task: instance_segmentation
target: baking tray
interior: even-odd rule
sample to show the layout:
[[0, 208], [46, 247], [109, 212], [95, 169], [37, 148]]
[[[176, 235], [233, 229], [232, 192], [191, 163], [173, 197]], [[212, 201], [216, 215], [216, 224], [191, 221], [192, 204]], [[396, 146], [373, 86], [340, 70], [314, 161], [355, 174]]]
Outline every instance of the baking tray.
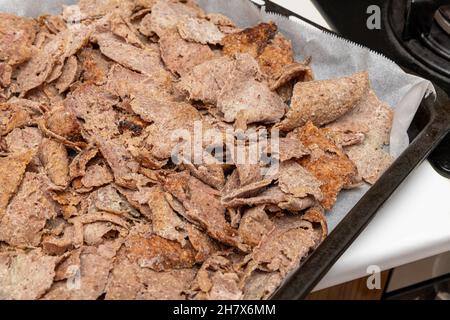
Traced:
[[[287, 277], [283, 283], [274, 293], [270, 299], [275, 300], [289, 299], [294, 300], [305, 298], [369, 223], [380, 208], [415, 168], [428, 157], [450, 131], [450, 99], [444, 91], [435, 85], [436, 91], [435, 97], [431, 95], [423, 100], [408, 131], [411, 142], [409, 146], [396, 160], [378, 181], [367, 192], [321, 244], [317, 249], [312, 252], [296, 270]], [[270, 1], [263, 1], [266, 11], [289, 17], [293, 16], [325, 32], [331, 33], [339, 37], [339, 35], [297, 14]], [[401, 65], [400, 66], [408, 72], [407, 68]]]

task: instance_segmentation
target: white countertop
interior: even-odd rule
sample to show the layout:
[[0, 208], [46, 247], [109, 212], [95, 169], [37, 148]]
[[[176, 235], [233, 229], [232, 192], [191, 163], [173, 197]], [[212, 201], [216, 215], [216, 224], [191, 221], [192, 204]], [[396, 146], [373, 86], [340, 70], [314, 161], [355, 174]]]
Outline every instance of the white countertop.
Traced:
[[[426, 160], [413, 172], [379, 211], [373, 220], [363, 232], [326, 275], [314, 290], [318, 290], [363, 277], [368, 275], [367, 270], [369, 266], [376, 265], [382, 271], [448, 251], [450, 251], [450, 180], [439, 175]], [[325, 27], [330, 28], [310, 0], [272, 0], [272, 1]]]

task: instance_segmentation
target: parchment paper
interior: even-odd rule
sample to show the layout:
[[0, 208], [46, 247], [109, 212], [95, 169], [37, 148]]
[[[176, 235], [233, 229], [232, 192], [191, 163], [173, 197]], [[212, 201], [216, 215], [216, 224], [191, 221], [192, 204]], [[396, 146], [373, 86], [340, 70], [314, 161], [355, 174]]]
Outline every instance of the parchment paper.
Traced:
[[[361, 46], [324, 32], [297, 19], [291, 20], [279, 15], [270, 13], [260, 10], [248, 0], [197, 0], [205, 12], [215, 12], [224, 14], [230, 17], [241, 27], [248, 27], [262, 21], [274, 21], [278, 26], [280, 31], [286, 35], [292, 41], [297, 60], [301, 61], [308, 57], [312, 57], [312, 66], [316, 79], [328, 79], [346, 76], [358, 71], [368, 70], [372, 87], [380, 99], [392, 106], [395, 110], [394, 123], [391, 138], [390, 152], [395, 157], [401, 154], [407, 147], [409, 143], [407, 130], [424, 96], [434, 91], [430, 81], [404, 73], [400, 67], [388, 59]], [[43, 14], [60, 14], [63, 5], [75, 4], [77, 0], [0, 0], [0, 11], [26, 16], [36, 17]], [[329, 229], [332, 230], [361, 198], [370, 187], [366, 185], [359, 188], [342, 192], [333, 210], [327, 214]]]

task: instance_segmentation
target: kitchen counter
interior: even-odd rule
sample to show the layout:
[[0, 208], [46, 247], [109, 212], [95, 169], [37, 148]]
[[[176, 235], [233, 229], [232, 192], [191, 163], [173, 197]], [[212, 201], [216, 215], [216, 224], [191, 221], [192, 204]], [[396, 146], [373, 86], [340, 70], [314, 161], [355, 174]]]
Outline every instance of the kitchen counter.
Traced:
[[[377, 266], [382, 271], [445, 252], [450, 250], [450, 180], [439, 175], [431, 166], [427, 160], [411, 174], [379, 211], [370, 224], [337, 262], [314, 290], [319, 290], [359, 278], [369, 275], [367, 271], [370, 266]], [[310, 0], [272, 0], [272, 1], [317, 23], [327, 28], [329, 26]]]

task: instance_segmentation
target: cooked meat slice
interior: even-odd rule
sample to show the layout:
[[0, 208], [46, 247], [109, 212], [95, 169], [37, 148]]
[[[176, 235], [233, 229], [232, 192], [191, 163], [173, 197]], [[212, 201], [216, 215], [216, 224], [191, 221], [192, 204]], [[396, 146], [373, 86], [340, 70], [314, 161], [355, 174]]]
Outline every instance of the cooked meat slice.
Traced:
[[313, 196], [316, 200], [321, 201], [323, 197], [321, 190], [322, 183], [312, 174], [302, 166], [296, 162], [291, 160], [292, 161], [281, 162], [279, 170], [279, 176], [278, 178], [280, 189], [287, 194], [289, 194], [297, 198], [304, 198], [308, 196]]
[[272, 75], [269, 81], [271, 91], [272, 90], [277, 90], [288, 84], [292, 81], [298, 79], [298, 81], [313, 81], [314, 78], [311, 67], [309, 65], [302, 63], [298, 63], [294, 62], [285, 66], [281, 69]]
[[0, 193], [0, 220], [3, 215], [5, 210], [7, 207], [10, 200], [15, 193], [19, 187], [24, 176], [27, 165], [29, 164], [33, 157], [33, 152], [28, 151], [28, 152], [16, 154], [6, 157], [0, 158], [0, 186], [1, 184]]
[[4, 61], [10, 65], [14, 65], [22, 63], [30, 59], [33, 54], [33, 46], [32, 46], [39, 28], [38, 23], [33, 19], [21, 17], [4, 13], [0, 13], [0, 61]]
[[273, 80], [277, 78], [277, 75], [281, 74], [286, 67], [294, 63], [294, 52], [291, 41], [285, 38], [283, 34], [277, 33], [270, 42], [266, 45], [258, 56], [258, 61], [262, 71], [269, 79]]
[[15, 129], [33, 124], [32, 115], [27, 109], [20, 106], [8, 103], [0, 104], [0, 136], [4, 136], [11, 132]]
[[52, 234], [43, 236], [41, 244], [45, 254], [52, 255], [63, 255], [67, 251], [73, 249], [74, 245], [74, 231], [75, 231], [73, 226], [68, 226], [64, 228], [63, 235], [56, 235]]
[[239, 227], [239, 234], [245, 243], [246, 243], [253, 247], [257, 246], [261, 241], [262, 237], [269, 233], [274, 226], [272, 222], [269, 218], [265, 211], [265, 206], [257, 206], [256, 207], [246, 210], [240, 222]]
[[40, 298], [52, 285], [55, 274], [55, 268], [60, 258], [43, 255], [41, 249], [35, 249], [27, 253], [18, 251], [16, 252], [6, 252], [0, 253], [0, 300], [35, 300]]
[[178, 269], [159, 272], [146, 268], [142, 268], [134, 261], [127, 256], [127, 249], [123, 246], [118, 254], [109, 278], [108, 284], [106, 290], [106, 300], [165, 300], [169, 299], [178, 300], [184, 299], [184, 293], [190, 286], [194, 278], [197, 271], [195, 267], [190, 269]]
[[202, 10], [195, 4], [189, 3], [176, 2], [159, 0], [153, 5], [151, 15], [146, 16], [150, 18], [150, 23], [142, 24], [140, 29], [143, 34], [149, 35], [153, 32], [160, 36], [164, 32], [170, 29], [176, 28], [177, 24], [182, 18], [202, 16], [203, 14]]
[[109, 275], [112, 268], [115, 255], [123, 240], [110, 241], [97, 247], [90, 246], [86, 246], [81, 249], [80, 262], [79, 266], [73, 265], [71, 269], [74, 275], [67, 281], [63, 281], [55, 282], [49, 291], [41, 298], [45, 300], [95, 300], [104, 294]]
[[217, 161], [212, 155], [206, 152], [203, 152], [202, 163], [204, 164], [195, 165], [189, 160], [185, 158], [181, 159], [183, 164], [190, 172], [193, 176], [201, 180], [201, 181], [218, 190], [222, 189], [225, 183], [225, 177], [222, 164]]
[[194, 177], [190, 176], [188, 172], [173, 174], [168, 176], [164, 184], [164, 188], [170, 193], [179, 201], [180, 201], [185, 209], [184, 215], [186, 219], [196, 224], [205, 229], [211, 237], [226, 244], [237, 247], [242, 250], [247, 248], [242, 243], [237, 234], [237, 230], [233, 229], [225, 219], [225, 208], [221, 203], [218, 191], [210, 187]]
[[302, 259], [307, 256], [310, 250], [317, 245], [317, 239], [315, 239], [314, 229], [311, 223], [294, 216], [284, 216], [275, 220], [275, 226], [272, 231], [266, 234], [263, 238], [259, 246], [255, 248], [253, 252], [247, 256], [244, 262], [246, 266], [244, 273], [244, 280], [248, 278], [254, 270], [259, 270], [269, 272], [280, 272], [282, 277], [286, 276], [290, 271], [299, 266]]
[[222, 203], [226, 203], [228, 205], [231, 200], [242, 198], [250, 198], [259, 194], [267, 188], [273, 182], [273, 178], [267, 178], [269, 179], [264, 179], [260, 181], [255, 182], [233, 190], [231, 192], [222, 195]]
[[50, 111], [48, 115], [46, 115], [46, 125], [47, 129], [56, 134], [70, 140], [75, 140], [81, 136], [80, 125], [77, 120], [74, 114], [70, 112], [63, 107], [56, 107]]
[[237, 300], [242, 299], [242, 292], [239, 286], [239, 276], [233, 268], [233, 261], [226, 256], [229, 254], [220, 252], [215, 254], [205, 261], [199, 270], [193, 283], [190, 290], [189, 295], [191, 299], [200, 300]]
[[63, 280], [74, 279], [77, 275], [77, 271], [79, 270], [80, 262], [81, 249], [75, 249], [62, 257], [63, 261], [57, 265], [54, 281], [59, 281]]
[[271, 91], [268, 87], [266, 83], [260, 82], [252, 79], [243, 82], [229, 83], [223, 89], [219, 97], [217, 106], [223, 113], [225, 122], [232, 122], [240, 118], [245, 124], [258, 123], [264, 123], [268, 124], [277, 122], [283, 117], [287, 110], [287, 107], [279, 96]]
[[56, 16], [50, 15], [39, 16], [38, 20], [40, 24], [45, 26], [48, 30], [48, 32], [53, 33], [51, 34], [56, 34], [67, 29], [67, 25], [63, 19], [60, 15]]
[[374, 184], [389, 166], [393, 162], [393, 158], [383, 147], [389, 143], [393, 119], [393, 110], [388, 106], [380, 101], [372, 90], [362, 99], [362, 100], [355, 109], [340, 119], [330, 124], [329, 128], [338, 132], [356, 132], [361, 131], [365, 133], [365, 138], [362, 144], [346, 147], [345, 149], [350, 158], [356, 165], [360, 174], [367, 183]]
[[76, 77], [78, 74], [78, 61], [76, 57], [72, 56], [67, 59], [67, 60], [64, 65], [61, 75], [55, 83], [55, 86], [59, 93], [61, 93], [65, 92], [76, 79]]
[[285, 193], [281, 190], [279, 186], [274, 186], [264, 190], [260, 193], [247, 197], [236, 197], [228, 199], [223, 200], [223, 204], [228, 208], [234, 208], [244, 206], [272, 205], [282, 210], [286, 210], [295, 213], [300, 212], [316, 204], [316, 200], [311, 196], [303, 198], [297, 198], [291, 195]]
[[366, 137], [365, 138], [365, 133], [360, 132], [360, 133], [347, 132], [339, 131], [335, 131], [331, 129], [327, 132], [326, 133], [327, 137], [331, 140], [338, 146], [342, 148], [361, 144], [365, 141]]
[[203, 44], [211, 44], [215, 45], [220, 43], [224, 35], [218, 28], [215, 24], [207, 20], [195, 18], [185, 18], [177, 24], [178, 31], [182, 38], [187, 41], [200, 43]]
[[72, 22], [78, 22], [89, 19], [91, 20], [100, 18], [112, 12], [119, 12], [126, 16], [130, 16], [133, 8], [133, 1], [125, 0], [127, 1], [119, 0], [80, 0], [77, 5], [64, 6], [63, 17], [65, 21]]
[[131, 23], [128, 18], [129, 17], [125, 18], [121, 13], [115, 12], [109, 17], [111, 28], [111, 32], [115, 35], [121, 38], [126, 41], [126, 43], [133, 45], [140, 48], [144, 47], [144, 46], [138, 35], [137, 31]]
[[350, 147], [346, 150], [346, 152], [350, 159], [356, 164], [359, 173], [367, 183], [374, 184], [388, 168], [394, 161], [394, 157], [382, 148], [378, 147], [369, 140], [366, 140], [362, 145], [358, 145]]
[[0, 62], [0, 88], [2, 87], [6, 88], [7, 87], [11, 84], [12, 68], [9, 64], [2, 62]]
[[82, 79], [86, 82], [90, 82], [99, 85], [101, 85], [105, 83], [107, 79], [108, 73], [112, 63], [98, 50], [90, 48], [83, 48], [79, 54], [79, 58], [81, 66], [81, 71]]
[[219, 250], [219, 247], [217, 243], [204, 232], [191, 224], [187, 224], [187, 229], [189, 241], [194, 248], [197, 252], [195, 258], [196, 262], [199, 263], [204, 262], [206, 259]]
[[326, 80], [302, 82], [298, 82], [295, 86], [291, 106], [285, 118], [277, 127], [282, 131], [287, 132], [304, 125], [310, 120], [316, 125], [323, 125], [336, 120], [354, 108], [363, 98], [369, 87], [369, 81], [367, 72], [361, 72], [348, 77], [332, 80]]
[[204, 45], [199, 43], [189, 42], [183, 39], [175, 29], [169, 29], [160, 34], [160, 41], [159, 39], [161, 53], [161, 57], [168, 69], [173, 73], [181, 76], [188, 73], [194, 67], [210, 59], [214, 58], [214, 54], [208, 45]]
[[235, 27], [235, 23], [228, 17], [222, 14], [218, 13], [209, 13], [206, 15], [206, 19], [216, 25], [219, 26]]
[[88, 167], [84, 176], [82, 177], [81, 182], [84, 187], [87, 188], [101, 187], [102, 186], [113, 182], [113, 177], [109, 169], [105, 165], [95, 164]]
[[356, 133], [361, 132], [366, 134], [377, 146], [381, 146], [389, 144], [391, 130], [393, 118], [393, 109], [379, 100], [373, 90], [370, 90], [355, 108], [347, 114], [327, 126], [330, 129], [341, 132], [351, 132]]
[[17, 80], [19, 91], [23, 94], [39, 86], [46, 81], [50, 82], [59, 78], [62, 72], [65, 59], [73, 55], [86, 44], [90, 36], [90, 31], [87, 27], [74, 31], [68, 29], [56, 35], [47, 43], [25, 64], [18, 69]]
[[69, 160], [67, 151], [64, 145], [50, 139], [44, 138], [41, 144], [39, 153], [40, 159], [46, 171], [47, 175], [54, 184], [61, 187], [66, 187], [69, 182]]
[[94, 214], [100, 212], [106, 212], [111, 213], [120, 217], [128, 218], [129, 217], [139, 217], [139, 212], [129, 203], [125, 197], [121, 195], [115, 187], [108, 185], [109, 186], [102, 187], [91, 193], [86, 201], [86, 209], [82, 210], [89, 214]]
[[[31, 151], [36, 154], [41, 143], [43, 138], [41, 133], [38, 128], [32, 127], [26, 127], [22, 129], [14, 129], [11, 133], [7, 135], [5, 139], [6, 145], [8, 152], [12, 154], [26, 152]], [[39, 160], [35, 161], [33, 158], [33, 164], [39, 164]]]
[[330, 210], [336, 201], [338, 193], [347, 185], [352, 185], [358, 173], [356, 166], [341, 149], [334, 144], [334, 142], [327, 138], [326, 133], [327, 129], [320, 129], [316, 127], [309, 121], [304, 127], [291, 133], [288, 137], [293, 138], [298, 138], [303, 144], [311, 149], [311, 156], [305, 158], [300, 160], [300, 164], [315, 176], [322, 184], [321, 189], [324, 197], [321, 203], [326, 210]]
[[284, 138], [280, 138], [276, 141], [272, 140], [267, 147], [263, 149], [264, 153], [273, 157], [281, 162], [283, 162], [294, 159], [297, 160], [301, 159], [306, 156], [310, 155], [310, 150], [301, 143], [300, 139]]
[[136, 179], [138, 178], [139, 164], [132, 156], [125, 147], [121, 144], [119, 140], [109, 140], [98, 138], [96, 141], [98, 147], [104, 158], [105, 158], [113, 172], [116, 183], [121, 186], [133, 189], [137, 188], [136, 187]]
[[91, 147], [83, 150], [74, 158], [69, 166], [69, 174], [71, 181], [75, 178], [81, 177], [85, 175], [86, 173], [86, 169], [89, 162], [90, 161], [97, 156], [98, 150], [99, 149]]
[[112, 33], [101, 33], [93, 35], [98, 43], [101, 52], [107, 57], [126, 67], [150, 77], [158, 79], [160, 82], [164, 82], [170, 79], [170, 75], [164, 68], [162, 64], [160, 54], [158, 48], [153, 46], [147, 46], [142, 49], [126, 43], [117, 38]]
[[34, 173], [27, 172], [24, 177], [22, 184], [17, 193], [11, 201], [7, 208], [5, 213], [2, 218], [0, 225], [0, 240], [6, 242], [10, 245], [23, 248], [30, 247], [34, 247], [38, 246], [41, 240], [42, 233], [47, 220], [56, 216], [55, 206], [43, 191], [45, 188], [40, 176]]
[[209, 60], [196, 66], [187, 74], [182, 76], [178, 86], [182, 91], [188, 95], [189, 99], [202, 101], [206, 103], [217, 104], [219, 94], [226, 85], [231, 82], [240, 82], [251, 79], [257, 78], [261, 78], [261, 74], [257, 63], [252, 57], [247, 54], [240, 54], [233, 58], [225, 56]]
[[148, 204], [151, 211], [151, 217], [153, 232], [157, 235], [163, 238], [179, 242], [183, 246], [185, 246], [187, 234], [186, 229], [186, 224], [169, 205], [165, 198], [165, 193], [160, 186], [155, 186], [148, 191], [148, 195], [149, 199]]
[[223, 39], [222, 42], [224, 46], [223, 50], [224, 54], [231, 56], [237, 53], [248, 53], [256, 58], [261, 54], [268, 44], [270, 40], [274, 37], [277, 31], [277, 26], [272, 22], [268, 23], [261, 23], [253, 27], [245, 29], [239, 32], [226, 35]]
[[264, 300], [268, 298], [279, 286], [282, 283], [283, 279], [279, 272], [263, 272], [256, 269], [247, 280], [244, 287], [243, 292], [244, 293], [243, 300]]
[[188, 245], [183, 248], [178, 242], [165, 239], [157, 235], [151, 234], [152, 228], [150, 225], [140, 225], [139, 227], [135, 227], [131, 230], [129, 235], [126, 239], [124, 245], [125, 253], [130, 262], [135, 262], [140, 268], [148, 268], [159, 272], [172, 269], [182, 269], [194, 267], [195, 262], [195, 251], [192, 247]]
[[314, 225], [315, 224], [319, 224], [320, 226], [320, 242], [321, 242], [327, 237], [328, 233], [328, 226], [324, 210], [321, 206], [316, 206], [309, 209], [302, 215], [302, 219], [308, 221]]
[[85, 225], [83, 232], [84, 243], [89, 246], [96, 246], [101, 244], [110, 239], [114, 239], [120, 236], [125, 237], [126, 235], [126, 229], [122, 228], [119, 226], [115, 225], [110, 222], [96, 222]]

